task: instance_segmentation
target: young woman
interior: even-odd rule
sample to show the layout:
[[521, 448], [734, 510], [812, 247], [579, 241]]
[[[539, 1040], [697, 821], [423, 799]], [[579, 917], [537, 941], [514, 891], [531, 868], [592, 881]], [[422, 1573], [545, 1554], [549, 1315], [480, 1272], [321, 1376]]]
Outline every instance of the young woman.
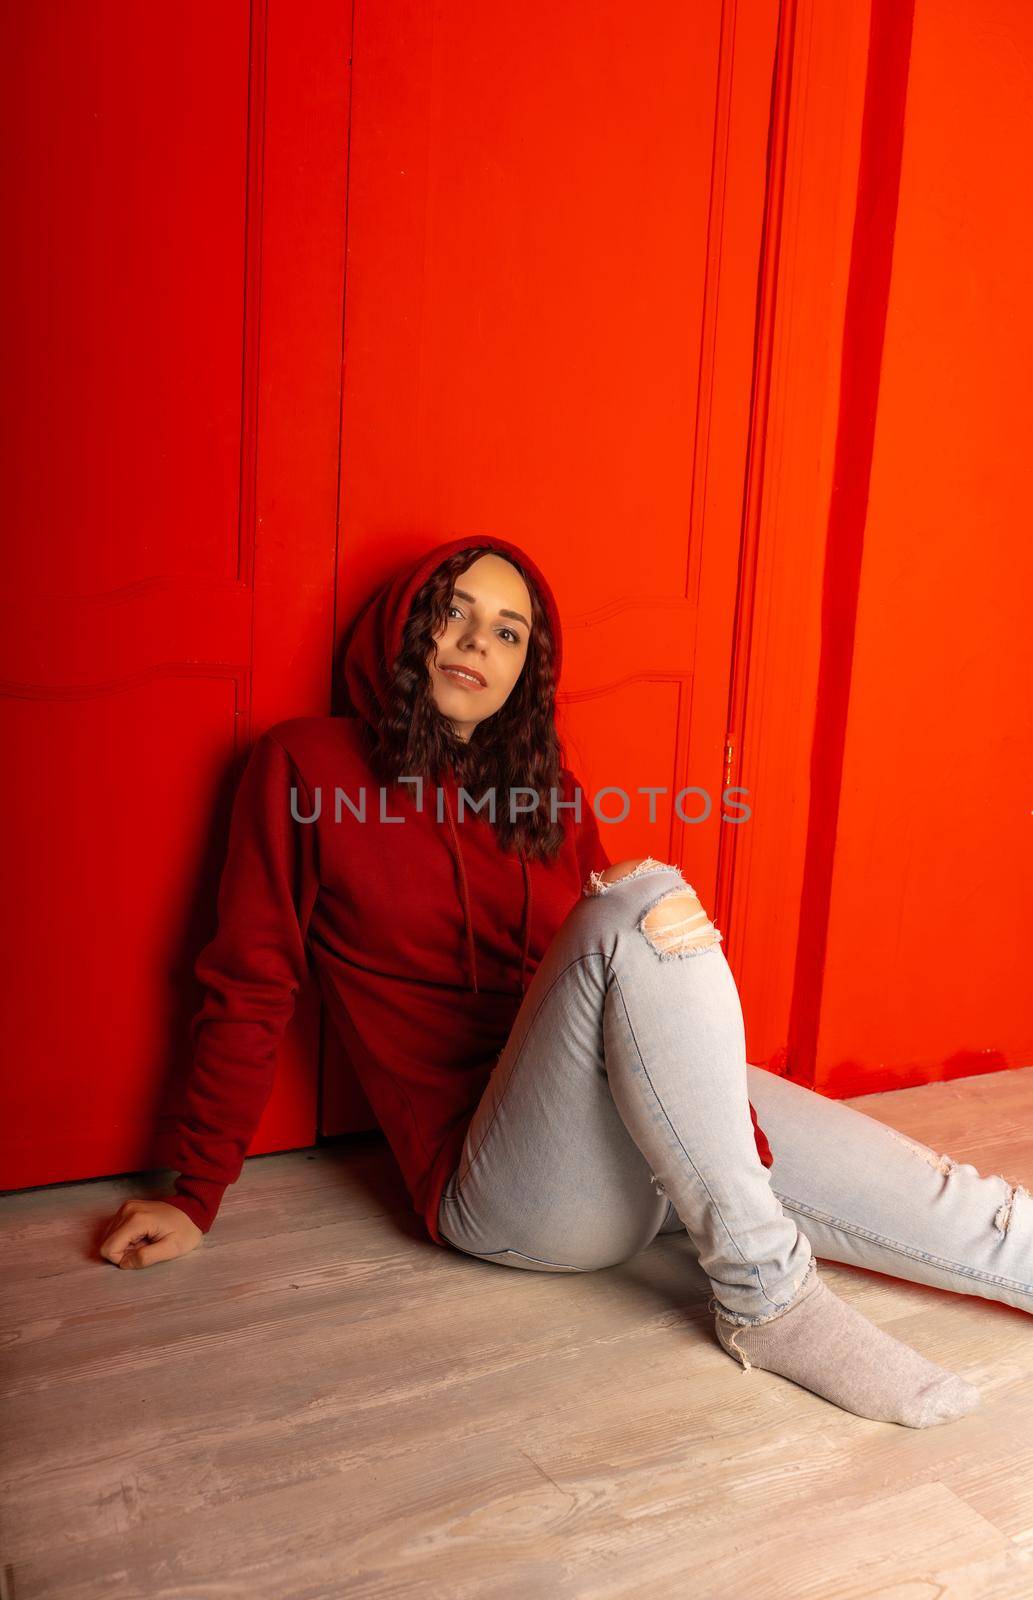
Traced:
[[551, 1272], [587, 1272], [629, 1259], [661, 1233], [684, 1232], [712, 1288], [716, 1339], [743, 1367], [772, 1370], [861, 1416], [921, 1427], [957, 1418], [979, 1403], [979, 1391], [881, 1330], [836, 1296], [818, 1275], [814, 1254], [1033, 1311], [1033, 1210], [1027, 1190], [952, 1161], [855, 1110], [746, 1063], [741, 1002], [715, 926], [677, 866], [648, 857], [610, 863], [589, 800], [562, 759], [553, 716], [563, 641], [556, 601], [544, 574], [521, 548], [503, 539], [466, 538], [439, 545], [377, 592], [353, 628], [344, 666], [353, 715], [282, 721], [257, 740], [238, 788], [218, 901], [218, 931], [195, 962], [206, 996], [192, 1026], [193, 1067], [178, 1135], [175, 1193], [163, 1200], [131, 1199], [113, 1219], [100, 1253], [122, 1267], [148, 1266], [196, 1248], [240, 1168], [272, 1087], [278, 1043], [310, 967], [431, 1239], [494, 1264]]

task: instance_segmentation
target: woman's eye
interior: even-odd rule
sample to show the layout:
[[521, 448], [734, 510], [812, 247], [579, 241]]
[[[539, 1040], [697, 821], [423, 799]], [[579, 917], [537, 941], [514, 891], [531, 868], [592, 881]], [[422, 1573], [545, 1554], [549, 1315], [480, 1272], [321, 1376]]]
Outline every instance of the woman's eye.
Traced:
[[[519, 634], [514, 630], [508, 627], [504, 627], [499, 630], [500, 636], [504, 635], [508, 635], [507, 641], [517, 645], [521, 642]], [[456, 614], [462, 617], [463, 613], [460, 607], [457, 603], [451, 603], [448, 608], [448, 615]]]

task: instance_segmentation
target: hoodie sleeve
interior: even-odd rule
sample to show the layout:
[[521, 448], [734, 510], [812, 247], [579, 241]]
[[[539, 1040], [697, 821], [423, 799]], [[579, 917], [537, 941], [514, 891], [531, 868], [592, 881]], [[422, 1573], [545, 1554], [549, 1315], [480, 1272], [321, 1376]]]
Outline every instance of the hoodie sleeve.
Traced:
[[190, 1027], [192, 1067], [176, 1132], [172, 1165], [180, 1174], [167, 1201], [182, 1210], [206, 1233], [211, 1227], [226, 1187], [236, 1180], [273, 1087], [279, 1043], [294, 1009], [296, 993], [308, 975], [306, 931], [319, 888], [314, 824], [299, 823], [291, 816], [291, 787], [299, 790], [295, 808], [310, 816], [313, 809], [308, 789], [286, 750], [269, 730], [255, 743], [235, 794], [227, 852], [218, 890], [216, 934], [195, 959], [194, 972], [207, 991]]

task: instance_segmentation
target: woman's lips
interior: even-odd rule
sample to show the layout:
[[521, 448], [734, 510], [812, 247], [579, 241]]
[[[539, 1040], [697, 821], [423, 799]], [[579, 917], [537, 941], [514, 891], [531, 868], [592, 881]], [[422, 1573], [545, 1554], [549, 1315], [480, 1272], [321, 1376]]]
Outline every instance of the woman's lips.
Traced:
[[[484, 681], [475, 681], [480, 675], [475, 673], [475, 669], [462, 669], [449, 666], [442, 666], [437, 669], [448, 677], [451, 681], [465, 688], [478, 691], [483, 689], [487, 686]], [[460, 675], [469, 670], [472, 677], [465, 677]]]

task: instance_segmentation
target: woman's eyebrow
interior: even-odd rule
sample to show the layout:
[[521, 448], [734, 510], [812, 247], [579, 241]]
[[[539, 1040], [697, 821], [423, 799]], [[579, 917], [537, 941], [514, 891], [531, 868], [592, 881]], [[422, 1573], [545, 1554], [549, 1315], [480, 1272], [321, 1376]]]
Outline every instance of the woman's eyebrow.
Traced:
[[[530, 630], [530, 624], [526, 618], [520, 613], [512, 610], [501, 609], [498, 614], [500, 616], [513, 618], [520, 621]], [[476, 597], [455, 587], [453, 594], [470, 602], [476, 604], [477, 602]]]

